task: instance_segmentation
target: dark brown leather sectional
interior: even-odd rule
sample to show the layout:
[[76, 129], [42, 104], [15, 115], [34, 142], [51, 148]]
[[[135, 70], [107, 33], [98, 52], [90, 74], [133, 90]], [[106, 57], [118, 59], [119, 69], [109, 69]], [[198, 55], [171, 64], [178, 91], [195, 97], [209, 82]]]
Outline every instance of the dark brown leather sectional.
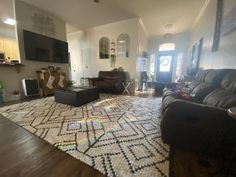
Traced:
[[236, 105], [236, 70], [230, 69], [219, 69], [217, 70], [204, 70], [199, 72], [189, 86], [189, 89], [192, 97], [186, 99], [181, 93], [180, 88], [173, 84], [171, 84], [164, 89], [163, 94], [162, 116], [161, 127], [162, 138], [164, 142], [174, 147], [180, 148], [216, 155], [222, 155], [231, 151], [234, 143], [233, 140], [233, 131], [236, 127], [232, 124], [232, 120], [227, 113], [227, 109]]
[[124, 90], [124, 85], [123, 87], [122, 82], [125, 82], [128, 78], [128, 73], [123, 71], [99, 71], [98, 77], [96, 78], [91, 78], [90, 81], [92, 84], [92, 86], [98, 87], [101, 92], [117, 94], [121, 94]]

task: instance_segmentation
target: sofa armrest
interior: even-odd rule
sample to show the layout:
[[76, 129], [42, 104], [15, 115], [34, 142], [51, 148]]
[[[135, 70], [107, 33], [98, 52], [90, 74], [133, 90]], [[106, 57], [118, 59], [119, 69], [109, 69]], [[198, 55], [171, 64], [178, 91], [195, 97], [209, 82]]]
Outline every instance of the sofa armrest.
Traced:
[[232, 143], [230, 139], [226, 139], [232, 137], [231, 134], [234, 127], [232, 125], [229, 117], [226, 110], [221, 109], [191, 102], [182, 100], [176, 100], [169, 104], [167, 108], [164, 112], [162, 116], [161, 127], [162, 138], [164, 142], [176, 147], [193, 150], [195, 151], [213, 154], [216, 155], [216, 153], [221, 154], [227, 151], [225, 148], [226, 147], [225, 143]]

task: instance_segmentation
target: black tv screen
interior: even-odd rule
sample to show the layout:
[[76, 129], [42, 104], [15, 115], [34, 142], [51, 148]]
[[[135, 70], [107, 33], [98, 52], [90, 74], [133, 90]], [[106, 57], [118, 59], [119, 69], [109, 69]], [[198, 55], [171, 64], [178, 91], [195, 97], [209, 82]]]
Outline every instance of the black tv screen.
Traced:
[[32, 60], [46, 62], [64, 63], [68, 63], [68, 43], [66, 42], [55, 39], [39, 34], [34, 33], [29, 31], [23, 30], [24, 45], [25, 53], [26, 60]]

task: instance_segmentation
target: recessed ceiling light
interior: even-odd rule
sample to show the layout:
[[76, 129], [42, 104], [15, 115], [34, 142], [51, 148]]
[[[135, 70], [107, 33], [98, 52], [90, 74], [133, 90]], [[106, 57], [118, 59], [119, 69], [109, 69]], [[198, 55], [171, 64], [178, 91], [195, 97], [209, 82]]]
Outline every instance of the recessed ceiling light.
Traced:
[[4, 24], [12, 25], [12, 26], [16, 24], [16, 21], [15, 20], [11, 18], [8, 18], [2, 22], [6, 23]]

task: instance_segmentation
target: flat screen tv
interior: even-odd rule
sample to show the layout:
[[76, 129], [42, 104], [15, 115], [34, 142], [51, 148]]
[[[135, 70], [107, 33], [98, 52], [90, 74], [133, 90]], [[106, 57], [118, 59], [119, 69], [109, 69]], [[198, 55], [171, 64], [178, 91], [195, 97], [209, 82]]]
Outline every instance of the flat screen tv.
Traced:
[[68, 56], [69, 58], [68, 51], [68, 43], [63, 41], [62, 41], [52, 38], [39, 34], [24, 30], [23, 31], [24, 44], [25, 54], [26, 60], [32, 60], [44, 62], [66, 63], [68, 63]]

